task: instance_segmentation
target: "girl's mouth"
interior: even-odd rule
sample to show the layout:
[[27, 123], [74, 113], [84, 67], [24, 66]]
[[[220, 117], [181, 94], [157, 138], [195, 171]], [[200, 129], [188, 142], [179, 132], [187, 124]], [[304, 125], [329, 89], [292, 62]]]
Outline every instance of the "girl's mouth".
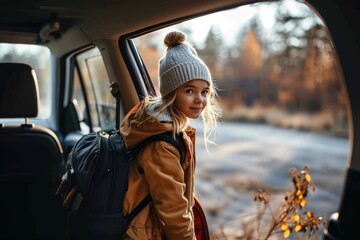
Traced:
[[201, 112], [202, 110], [202, 109], [200, 106], [199, 108], [197, 107], [195, 108], [190, 108], [194, 111], [197, 112]]

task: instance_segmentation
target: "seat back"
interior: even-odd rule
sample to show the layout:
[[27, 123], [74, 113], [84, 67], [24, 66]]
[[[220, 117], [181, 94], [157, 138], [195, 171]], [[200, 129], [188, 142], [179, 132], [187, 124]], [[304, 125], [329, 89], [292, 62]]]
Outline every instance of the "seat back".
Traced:
[[8, 126], [4, 123], [0, 124], [0, 187], [1, 191], [0, 204], [0, 211], [4, 220], [0, 232], [1, 238], [8, 239], [64, 239], [65, 224], [66, 215], [62, 207], [61, 202], [55, 195], [56, 186], [60, 180], [64, 167], [63, 151], [59, 140], [52, 130], [27, 123], [28, 118], [36, 117], [38, 113], [38, 104], [39, 100], [36, 76], [34, 70], [26, 64], [10, 63], [0, 63], [0, 123], [2, 118], [24, 118], [24, 123], [20, 125], [14, 125]]

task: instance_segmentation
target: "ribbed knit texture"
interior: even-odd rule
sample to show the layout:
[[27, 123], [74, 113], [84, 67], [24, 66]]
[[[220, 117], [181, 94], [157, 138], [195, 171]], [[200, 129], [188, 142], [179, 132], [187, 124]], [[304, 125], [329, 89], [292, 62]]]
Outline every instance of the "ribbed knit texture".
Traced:
[[170, 93], [182, 85], [187, 82], [195, 79], [199, 79], [207, 81], [211, 87], [212, 83], [210, 71], [203, 61], [198, 57], [196, 52], [194, 48], [189, 45], [185, 43], [182, 43], [168, 49], [166, 55], [160, 60], [159, 65], [160, 93], [163, 97]]

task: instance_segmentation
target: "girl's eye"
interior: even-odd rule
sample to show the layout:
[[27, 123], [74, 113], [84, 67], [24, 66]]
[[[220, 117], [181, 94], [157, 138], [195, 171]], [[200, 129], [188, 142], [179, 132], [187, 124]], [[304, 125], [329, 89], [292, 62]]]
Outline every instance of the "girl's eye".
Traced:
[[202, 95], [208, 96], [207, 95], [209, 94], [209, 90], [204, 90], [203, 92], [202, 90]]
[[191, 89], [186, 89], [186, 92], [189, 93], [193, 93], [193, 90]]

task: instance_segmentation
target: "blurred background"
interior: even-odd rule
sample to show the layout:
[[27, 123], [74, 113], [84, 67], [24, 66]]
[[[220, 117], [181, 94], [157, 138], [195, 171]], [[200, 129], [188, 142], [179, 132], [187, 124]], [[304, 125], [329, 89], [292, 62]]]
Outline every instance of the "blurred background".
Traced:
[[[213, 239], [256, 239], [256, 236], [247, 238], [251, 228], [255, 223], [256, 205], [253, 200], [255, 192], [260, 189], [270, 193], [274, 211], [281, 204], [286, 192], [292, 189], [292, 185], [289, 170], [294, 167], [300, 170], [305, 166], [309, 167], [315, 189], [308, 197], [307, 209], [326, 219], [337, 210], [342, 191], [347, 160], [349, 156], [349, 125], [347, 97], [345, 93], [342, 72], [337, 60], [337, 54], [326, 26], [320, 18], [305, 1], [283, 0], [242, 6], [203, 16], [136, 38], [135, 42], [157, 92], [159, 85], [157, 72], [159, 60], [166, 51], [163, 41], [166, 33], [175, 29], [187, 33], [188, 40], [197, 50], [199, 55], [209, 67], [217, 86], [223, 115], [214, 146], [207, 152], [202, 141], [202, 124], [200, 120], [190, 122], [197, 128], [197, 147], [196, 192], [205, 207]], [[304, 235], [296, 234], [292, 238], [308, 239]], [[266, 222], [260, 229], [267, 229]], [[319, 239], [322, 230], [317, 233]]]

